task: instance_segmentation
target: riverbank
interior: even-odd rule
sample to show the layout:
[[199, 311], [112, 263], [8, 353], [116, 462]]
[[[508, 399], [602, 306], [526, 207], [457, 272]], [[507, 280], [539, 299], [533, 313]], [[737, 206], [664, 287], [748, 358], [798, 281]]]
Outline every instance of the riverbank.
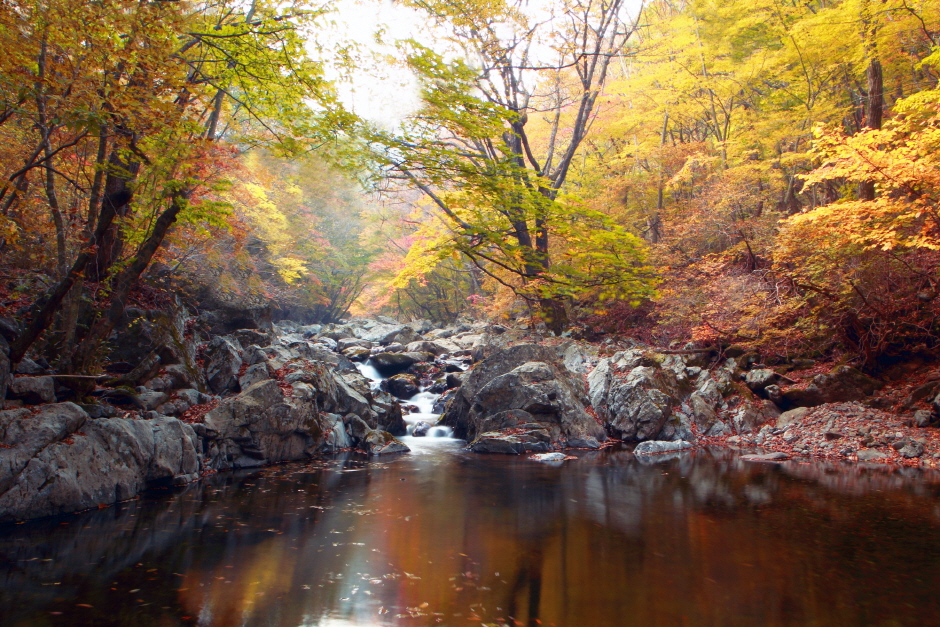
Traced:
[[216, 315], [170, 317], [134, 311], [112, 339], [111, 368], [125, 370], [92, 383], [58, 375], [41, 362], [24, 359], [11, 382], [0, 425], [0, 520], [21, 520], [92, 508], [124, 500], [154, 486], [183, 485], [212, 473], [309, 459], [339, 450], [357, 449], [374, 456], [406, 452], [419, 437], [457, 436], [475, 453], [529, 455], [574, 449], [601, 449], [611, 441], [675, 443], [645, 447], [647, 452], [680, 447], [723, 446], [754, 454], [777, 453], [776, 458], [817, 458], [840, 461], [934, 467], [940, 460], [940, 440], [934, 428], [940, 375], [925, 373], [886, 385], [844, 365], [831, 368], [797, 362], [773, 369], [759, 363], [759, 356], [721, 354], [692, 346], [668, 351], [541, 337], [531, 330], [479, 322], [438, 327], [424, 320], [403, 324], [390, 318], [358, 319], [331, 326], [259, 321], [253, 328], [234, 328]]

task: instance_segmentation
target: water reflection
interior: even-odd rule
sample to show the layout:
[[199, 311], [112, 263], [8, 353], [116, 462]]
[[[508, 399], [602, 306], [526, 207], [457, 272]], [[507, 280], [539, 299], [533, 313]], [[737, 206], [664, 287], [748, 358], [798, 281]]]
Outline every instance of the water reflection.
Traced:
[[938, 625], [940, 570], [938, 477], [874, 469], [812, 465], [746, 464], [723, 452], [703, 452], [642, 464], [625, 451], [578, 452], [579, 460], [557, 467], [515, 458], [473, 456], [450, 446], [436, 446], [389, 461], [372, 463], [352, 455], [305, 465], [286, 465], [238, 475], [223, 475], [175, 493], [167, 491], [109, 509], [0, 529], [0, 625], [154, 625], [255, 626], [461, 625], [484, 624], [580, 626], [636, 625]]

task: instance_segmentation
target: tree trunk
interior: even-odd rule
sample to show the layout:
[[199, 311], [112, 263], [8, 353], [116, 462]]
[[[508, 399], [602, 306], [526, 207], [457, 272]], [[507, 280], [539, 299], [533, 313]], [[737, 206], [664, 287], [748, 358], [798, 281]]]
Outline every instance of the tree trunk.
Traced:
[[133, 261], [115, 277], [111, 304], [107, 311], [97, 320], [76, 350], [72, 363], [72, 371], [83, 372], [93, 365], [100, 345], [112, 331], [124, 313], [128, 296], [143, 272], [149, 265], [154, 255], [162, 244], [168, 230], [176, 220], [178, 215], [187, 206], [188, 190], [173, 195], [169, 207], [163, 211], [154, 223], [153, 231], [141, 246]]
[[[114, 207], [116, 216], [124, 217], [128, 214], [132, 197], [130, 183], [135, 179], [140, 167], [138, 162], [124, 163], [116, 146], [112, 151], [109, 158], [108, 169], [104, 186], [106, 196], [120, 202]], [[94, 262], [88, 274], [90, 279], [94, 281], [99, 281], [106, 277], [111, 267], [120, 256], [123, 248], [123, 240], [118, 223], [112, 222], [97, 243], [98, 247]]]

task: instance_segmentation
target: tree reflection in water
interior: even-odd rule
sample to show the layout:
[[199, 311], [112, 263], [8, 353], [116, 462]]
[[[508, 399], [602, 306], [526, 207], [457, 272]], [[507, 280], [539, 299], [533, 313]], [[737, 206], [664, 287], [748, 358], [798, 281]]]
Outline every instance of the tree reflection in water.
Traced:
[[579, 460], [550, 466], [517, 458], [476, 456], [446, 446], [375, 463], [353, 456], [215, 477], [176, 492], [162, 491], [109, 509], [0, 528], [0, 625], [166, 625], [245, 626], [459, 625], [482, 624], [581, 626], [632, 625], [929, 625], [939, 616], [940, 555], [938, 477], [916, 471], [801, 464], [746, 464], [727, 452], [699, 452], [641, 462], [626, 451], [578, 452]]

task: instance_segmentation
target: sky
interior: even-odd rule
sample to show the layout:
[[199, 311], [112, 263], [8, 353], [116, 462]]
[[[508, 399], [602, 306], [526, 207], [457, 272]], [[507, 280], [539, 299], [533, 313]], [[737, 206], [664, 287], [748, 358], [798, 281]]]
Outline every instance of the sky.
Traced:
[[[361, 49], [361, 58], [356, 70], [336, 84], [345, 104], [366, 119], [389, 130], [420, 107], [419, 89], [415, 77], [406, 69], [385, 61], [382, 57], [394, 55], [394, 41], [413, 38], [430, 47], [435, 47], [434, 36], [426, 26], [426, 21], [417, 11], [390, 0], [337, 0], [333, 5], [335, 11], [328, 16], [333, 25], [329, 32], [318, 33], [318, 39], [329, 42], [325, 53], [330, 54], [330, 45], [339, 45], [343, 42], [355, 41]], [[528, 5], [532, 11], [543, 12], [552, 0], [530, 0]], [[642, 6], [644, 0], [626, 0], [627, 11], [634, 15]], [[341, 77], [335, 72], [334, 80]], [[379, 37], [383, 43], [376, 42]]]

